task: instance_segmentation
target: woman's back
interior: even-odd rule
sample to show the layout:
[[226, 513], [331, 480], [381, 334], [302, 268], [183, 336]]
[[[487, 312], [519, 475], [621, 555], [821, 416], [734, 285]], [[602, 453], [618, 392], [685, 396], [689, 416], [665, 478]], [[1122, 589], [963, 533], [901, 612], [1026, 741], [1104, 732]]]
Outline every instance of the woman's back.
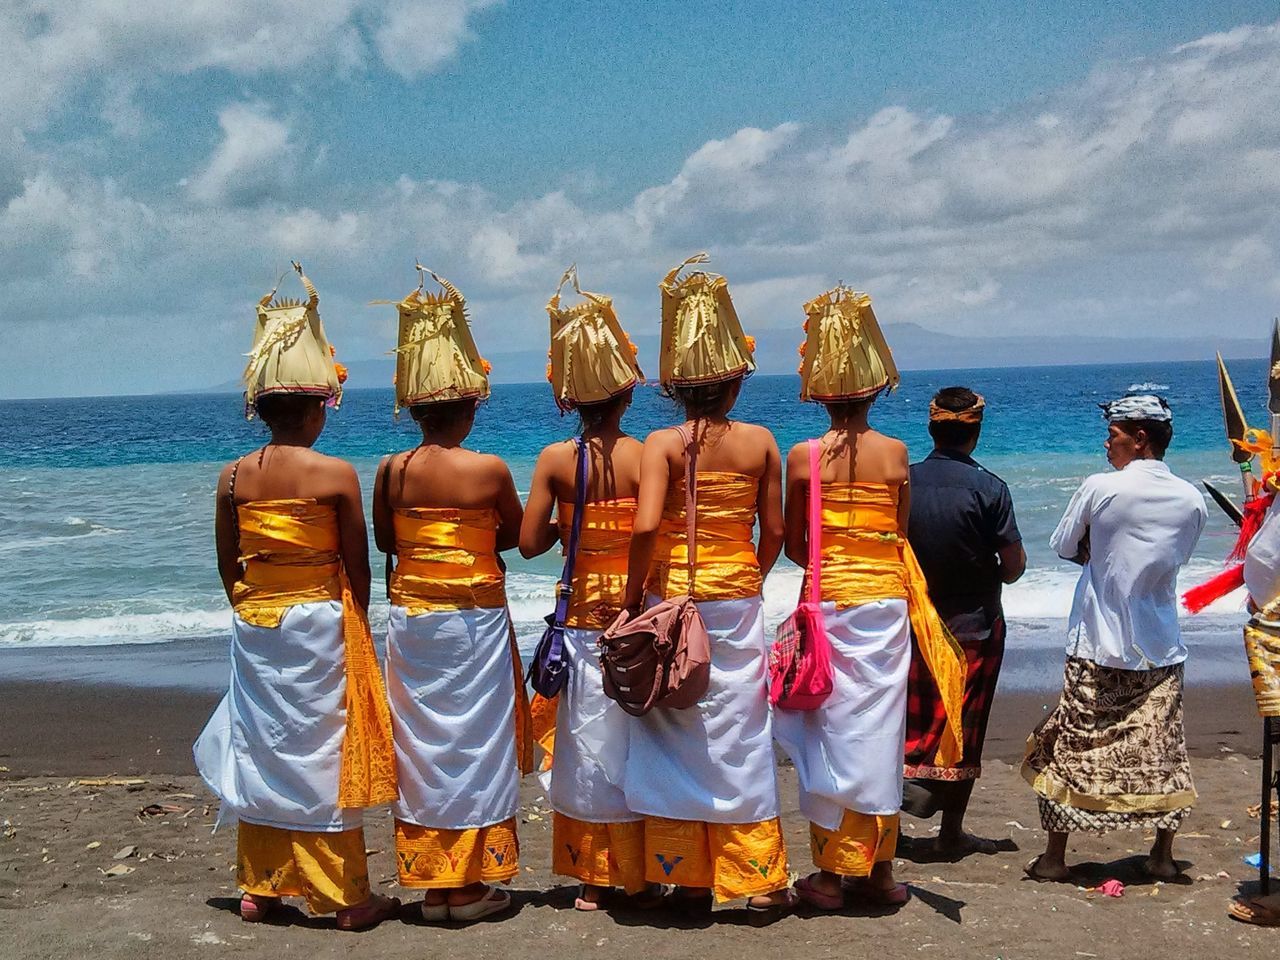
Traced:
[[[763, 478], [768, 471], [771, 451], [777, 451], [773, 435], [765, 427], [736, 421], [718, 421], [696, 420], [685, 422], [684, 427], [695, 443], [696, 469], [698, 473], [730, 473], [753, 478]], [[653, 445], [665, 455], [673, 479], [683, 475], [685, 468], [686, 447], [677, 429], [668, 428], [652, 433], [646, 443]]]
[[444, 447], [424, 445], [392, 456], [380, 481], [385, 487], [387, 502], [394, 509], [422, 508], [487, 509], [499, 507], [510, 477], [505, 463], [497, 456], [482, 454], [459, 447]]
[[354, 469], [346, 462], [317, 452], [307, 447], [270, 444], [246, 455], [223, 470], [229, 479], [232, 470], [235, 474], [234, 497], [236, 504], [281, 500], [312, 499], [320, 503], [334, 504], [347, 492], [354, 477]]
[[[871, 429], [850, 433], [830, 431], [819, 439], [823, 447], [820, 478], [823, 483], [878, 483], [897, 488], [909, 479], [909, 467], [906, 447], [902, 442]], [[800, 444], [796, 449], [804, 449], [808, 445]]]
[[[636, 498], [639, 489], [640, 468], [643, 443], [630, 436], [624, 434], [616, 437], [587, 437], [587, 448], [590, 459], [586, 503]], [[577, 444], [573, 441], [565, 441], [547, 446], [542, 455], [549, 482], [557, 502], [572, 504], [575, 499], [577, 460]]]

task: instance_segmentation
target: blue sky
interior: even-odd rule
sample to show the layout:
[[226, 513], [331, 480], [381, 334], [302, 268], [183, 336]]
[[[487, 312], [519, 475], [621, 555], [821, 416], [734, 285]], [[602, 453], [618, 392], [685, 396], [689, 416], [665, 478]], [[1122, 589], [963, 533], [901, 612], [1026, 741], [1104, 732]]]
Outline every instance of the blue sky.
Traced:
[[[748, 328], [798, 324], [799, 303], [840, 278], [868, 289], [883, 319], [973, 335], [1059, 331], [1191, 336], [1228, 317], [1263, 327], [1280, 298], [1280, 118], [1280, 3], [495, 3], [490, 0], [227, 0], [223, 4], [13, 1], [0, 4], [0, 43], [15, 53], [0, 85], [0, 172], [0, 322], [14, 355], [0, 396], [169, 390], [229, 379], [247, 344], [252, 304], [291, 256], [303, 259], [321, 290], [332, 336], [353, 360], [389, 348], [394, 316], [366, 302], [408, 292], [413, 258], [422, 257], [469, 293], [479, 339], [531, 350], [546, 336], [541, 308], [565, 264], [577, 259], [586, 285], [616, 295], [625, 324], [642, 334], [656, 324], [656, 278], [690, 252], [707, 247], [731, 280]], [[65, 347], [64, 338], [97, 344], [96, 356]]]

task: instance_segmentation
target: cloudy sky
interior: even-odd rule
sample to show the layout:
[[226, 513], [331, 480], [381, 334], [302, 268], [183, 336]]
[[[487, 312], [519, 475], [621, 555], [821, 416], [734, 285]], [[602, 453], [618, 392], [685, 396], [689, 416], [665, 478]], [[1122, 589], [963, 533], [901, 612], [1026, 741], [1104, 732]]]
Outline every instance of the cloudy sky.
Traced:
[[254, 302], [297, 257], [321, 290], [324, 320], [344, 359], [377, 357], [394, 344], [394, 310], [367, 303], [408, 293], [418, 257], [468, 294], [482, 353], [539, 348], [546, 335], [544, 304], [565, 265], [577, 260], [586, 286], [615, 295], [625, 325], [639, 334], [657, 331], [657, 278], [687, 254], [708, 248], [749, 329], [798, 327], [801, 302], [839, 279], [872, 293], [880, 316], [955, 334], [1115, 334], [1177, 337], [1222, 330], [1263, 336], [1280, 298], [1280, 3], [1224, 0], [1129, 3], [841, 3], [478, 0], [0, 0], [0, 354], [6, 361], [0, 396], [87, 395], [195, 388], [234, 378], [249, 344]]

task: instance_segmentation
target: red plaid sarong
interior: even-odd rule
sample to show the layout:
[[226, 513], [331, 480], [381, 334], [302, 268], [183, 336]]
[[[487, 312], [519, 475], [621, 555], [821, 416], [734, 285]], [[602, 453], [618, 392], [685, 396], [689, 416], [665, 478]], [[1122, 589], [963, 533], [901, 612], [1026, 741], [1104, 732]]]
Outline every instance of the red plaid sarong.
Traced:
[[963, 760], [955, 767], [939, 767], [934, 762], [946, 722], [944, 706], [936, 685], [923, 659], [913, 647], [908, 685], [906, 741], [904, 763], [904, 778], [954, 782], [975, 779], [980, 776], [982, 749], [1004, 651], [1006, 627], [1002, 616], [997, 616], [987, 630], [975, 629], [973, 613], [943, 618], [965, 653], [966, 673], [962, 713], [963, 743]]

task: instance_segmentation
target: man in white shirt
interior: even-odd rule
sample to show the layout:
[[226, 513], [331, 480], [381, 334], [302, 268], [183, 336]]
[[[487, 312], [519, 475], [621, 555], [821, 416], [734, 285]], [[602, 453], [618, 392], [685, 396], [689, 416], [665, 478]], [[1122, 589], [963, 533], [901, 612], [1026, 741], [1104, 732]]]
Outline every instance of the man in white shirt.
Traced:
[[1046, 850], [1027, 865], [1027, 874], [1037, 880], [1074, 881], [1065, 859], [1067, 839], [1074, 829], [1100, 834], [1115, 829], [1156, 829], [1156, 839], [1144, 868], [1152, 876], [1168, 880], [1180, 872], [1172, 856], [1173, 837], [1195, 799], [1183, 729], [1182, 684], [1186, 654], [1177, 619], [1176, 575], [1189, 559], [1208, 517], [1203, 498], [1191, 484], [1173, 475], [1162, 460], [1172, 435], [1172, 414], [1163, 398], [1141, 394], [1102, 405], [1109, 424], [1106, 454], [1115, 471], [1088, 476], [1072, 499], [1049, 543], [1061, 557], [1083, 565], [1071, 612], [1063, 692], [1058, 705], [1029, 738], [1022, 773], [1038, 795], [1042, 826], [1049, 835]]

